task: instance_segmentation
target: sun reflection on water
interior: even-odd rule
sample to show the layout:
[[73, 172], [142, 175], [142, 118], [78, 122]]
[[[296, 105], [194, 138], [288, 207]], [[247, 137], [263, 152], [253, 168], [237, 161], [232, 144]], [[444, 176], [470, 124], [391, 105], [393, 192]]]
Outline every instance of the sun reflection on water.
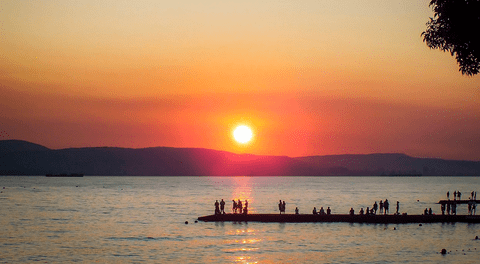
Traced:
[[237, 201], [240, 199], [242, 202], [243, 206], [245, 205], [245, 201], [248, 201], [248, 212], [251, 213], [256, 213], [255, 209], [254, 204], [254, 200], [251, 193], [252, 192], [251, 179], [248, 177], [235, 177], [231, 178], [233, 179], [235, 186], [230, 200], [234, 200]]

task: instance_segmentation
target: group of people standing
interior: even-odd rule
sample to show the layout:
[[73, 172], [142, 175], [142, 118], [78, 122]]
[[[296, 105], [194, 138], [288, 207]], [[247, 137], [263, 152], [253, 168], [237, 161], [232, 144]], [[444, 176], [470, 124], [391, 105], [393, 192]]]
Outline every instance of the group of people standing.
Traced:
[[[457, 200], [458, 197], [458, 200], [461, 200], [461, 192], [459, 191], [454, 191], [453, 194], [453, 200]], [[477, 192], [473, 191], [471, 193], [471, 197], [470, 195], [469, 200], [476, 200], [476, 193]], [[450, 200], [450, 193], [451, 192], [447, 191], [447, 200]]]
[[[454, 191], [453, 196], [454, 196], [453, 198], [455, 201], [458, 197], [458, 200], [461, 200], [461, 192], [459, 191]], [[451, 192], [447, 191], [447, 200], [450, 200], [450, 193]]]
[[[233, 202], [232, 212], [235, 214], [237, 214], [237, 212], [241, 214], [247, 214], [248, 212], [248, 200], [245, 200], [245, 203], [244, 208], [242, 202], [239, 198], [238, 201], [232, 200]], [[223, 214], [227, 214], [225, 212], [225, 202], [222, 198], [220, 202], [219, 203], [217, 199], [214, 205], [215, 205], [215, 215]]]
[[247, 214], [248, 212], [248, 200], [245, 200], [244, 208], [242, 202], [239, 198], [238, 201], [232, 200], [233, 203], [232, 208], [232, 212], [235, 214], [237, 214], [237, 212], [240, 214]]
[[[441, 205], [441, 209], [442, 215], [445, 215], [445, 210], [447, 215], [456, 215], [456, 209], [457, 205], [454, 201], [454, 203], [442, 203]], [[427, 210], [426, 208], [425, 211]]]
[[[358, 213], [361, 215], [376, 215], [379, 210], [379, 214], [383, 214], [387, 215], [389, 212], [389, 208], [390, 204], [387, 198], [385, 201], [382, 200], [378, 203], [375, 201], [372, 207], [373, 208], [367, 207], [365, 211], [362, 207]], [[396, 206], [396, 210], [395, 215], [401, 214], [399, 212], [400, 205], [399, 201], [397, 201]], [[354, 210], [352, 207], [349, 212], [350, 215], [354, 215]]]

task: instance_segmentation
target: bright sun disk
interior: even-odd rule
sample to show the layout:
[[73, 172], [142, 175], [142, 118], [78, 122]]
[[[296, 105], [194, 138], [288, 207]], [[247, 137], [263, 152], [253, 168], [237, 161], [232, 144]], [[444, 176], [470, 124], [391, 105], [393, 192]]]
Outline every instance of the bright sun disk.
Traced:
[[252, 130], [247, 126], [243, 125], [237, 127], [236, 128], [233, 133], [235, 140], [240, 143], [246, 143], [250, 141], [253, 136]]

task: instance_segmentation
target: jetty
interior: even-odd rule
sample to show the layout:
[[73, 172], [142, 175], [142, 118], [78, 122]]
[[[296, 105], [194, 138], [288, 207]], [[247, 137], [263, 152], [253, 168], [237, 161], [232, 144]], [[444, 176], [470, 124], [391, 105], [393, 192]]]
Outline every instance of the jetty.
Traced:
[[302, 214], [219, 214], [215, 215], [211, 215], [198, 217], [198, 221], [211, 222], [267, 222], [290, 223], [315, 222], [337, 222], [360, 223], [374, 223], [385, 224], [408, 223], [453, 223], [457, 222], [474, 223], [480, 223], [480, 216], [472, 215], [409, 215], [405, 214], [399, 215], [360, 215], [338, 214], [324, 215]]
[[441, 200], [436, 204], [444, 204], [442, 205], [451, 204], [449, 205], [456, 204], [456, 205], [463, 204], [467, 204], [472, 203], [479, 204], [480, 202], [480, 200], [474, 200], [471, 199], [467, 200]]

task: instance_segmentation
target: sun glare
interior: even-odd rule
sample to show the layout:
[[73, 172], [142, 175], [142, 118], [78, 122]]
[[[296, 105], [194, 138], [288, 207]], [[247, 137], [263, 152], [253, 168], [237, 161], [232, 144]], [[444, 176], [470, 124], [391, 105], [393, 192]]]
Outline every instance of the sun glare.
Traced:
[[250, 141], [252, 139], [253, 135], [252, 131], [248, 126], [242, 125], [237, 127], [236, 127], [233, 133], [235, 140], [240, 143], [246, 143]]

